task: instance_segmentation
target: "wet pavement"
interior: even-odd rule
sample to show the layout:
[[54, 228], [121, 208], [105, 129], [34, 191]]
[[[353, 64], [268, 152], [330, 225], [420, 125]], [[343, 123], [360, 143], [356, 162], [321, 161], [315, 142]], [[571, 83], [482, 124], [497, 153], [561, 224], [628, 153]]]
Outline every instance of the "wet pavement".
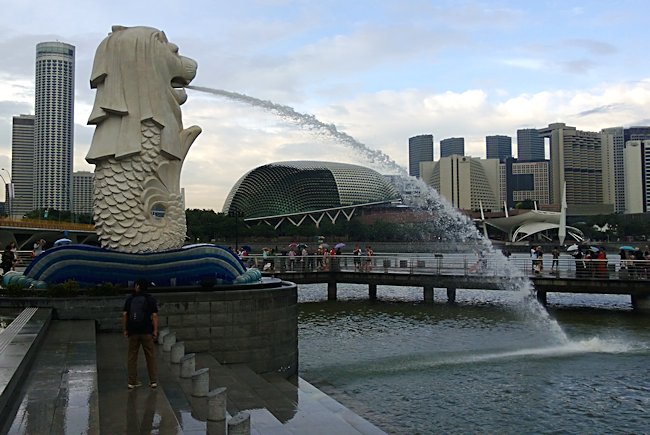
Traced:
[[106, 434], [146, 434], [150, 433], [169, 434], [183, 434], [182, 429], [162, 388], [152, 389], [148, 386], [149, 382], [142, 352], [140, 354], [138, 369], [138, 380], [143, 385], [130, 391], [127, 387], [127, 369], [126, 365], [127, 351], [127, 339], [120, 334], [101, 334], [97, 335], [97, 370], [99, 374], [99, 400], [101, 433]]
[[95, 357], [95, 329], [93, 321], [71, 321], [61, 322], [53, 321], [46, 333], [43, 343], [36, 356], [28, 376], [22, 385], [17, 413], [8, 432], [10, 434], [99, 434], [97, 377]]
[[[95, 333], [94, 321], [52, 321], [30, 371], [20, 388], [13, 421], [6, 433], [13, 434], [193, 434], [226, 435], [226, 421], [207, 422], [207, 398], [192, 397], [192, 380], [180, 378], [180, 366], [169, 362], [169, 352], [163, 352], [162, 346], [156, 346], [159, 385], [157, 389], [150, 389], [142, 352], [139, 358], [138, 377], [143, 386], [128, 390], [126, 367], [127, 341], [120, 333]], [[209, 368], [210, 389], [227, 387], [227, 419], [241, 411], [250, 413], [251, 434], [338, 434], [342, 435], [383, 434], [379, 429], [300, 378], [289, 381], [277, 375], [258, 375], [245, 365], [220, 365], [209, 353], [196, 354], [196, 369]]]

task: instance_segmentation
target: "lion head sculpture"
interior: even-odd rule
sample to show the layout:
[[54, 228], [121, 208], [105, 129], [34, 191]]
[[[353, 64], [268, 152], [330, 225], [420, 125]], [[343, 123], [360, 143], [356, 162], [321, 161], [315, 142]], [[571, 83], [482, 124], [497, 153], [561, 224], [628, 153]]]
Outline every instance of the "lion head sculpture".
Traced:
[[[188, 84], [196, 75], [197, 63], [191, 59], [178, 54], [178, 46], [169, 42], [164, 32], [150, 27], [135, 27], [113, 26], [112, 31], [101, 43], [97, 49], [90, 80], [91, 88], [97, 88], [95, 102], [87, 124], [97, 125], [86, 160], [92, 164], [101, 159], [113, 156], [117, 159], [140, 152], [141, 132], [141, 122], [150, 119], [162, 128], [161, 151], [171, 159], [183, 160], [191, 143], [183, 132], [180, 105], [184, 103], [187, 97], [182, 87]], [[200, 131], [196, 126], [191, 134], [193, 140]]]
[[97, 90], [94, 106], [88, 122], [96, 126], [91, 145], [85, 160], [95, 165], [93, 217], [97, 234], [102, 247], [125, 252], [154, 252], [180, 248], [185, 241], [186, 225], [183, 193], [180, 187], [180, 176], [182, 165], [191, 145], [201, 131], [198, 125], [183, 129], [180, 106], [188, 98], [183, 88], [196, 76], [197, 62], [178, 54], [178, 47], [168, 42], [164, 33], [154, 28], [113, 26], [111, 33], [100, 44], [97, 50], [90, 81], [91, 87]]

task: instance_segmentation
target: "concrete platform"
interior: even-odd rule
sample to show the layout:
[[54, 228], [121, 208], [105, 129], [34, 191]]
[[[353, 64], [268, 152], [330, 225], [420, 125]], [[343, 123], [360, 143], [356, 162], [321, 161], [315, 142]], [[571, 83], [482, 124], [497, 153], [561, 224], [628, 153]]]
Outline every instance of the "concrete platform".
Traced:
[[99, 417], [95, 344], [95, 326], [93, 321], [52, 321], [39, 350], [29, 374], [20, 389], [17, 412], [7, 433], [13, 434], [99, 434]]
[[12, 420], [21, 396], [20, 392], [26, 378], [37, 354], [38, 349], [46, 334], [52, 316], [51, 309], [26, 308], [19, 313], [4, 331], [0, 335], [0, 433], [7, 432], [9, 424]]
[[251, 433], [255, 435], [304, 434], [334, 434], [341, 435], [380, 434], [384, 432], [300, 378], [291, 381], [274, 374], [260, 376], [244, 365], [222, 365], [207, 353], [196, 354], [196, 369], [210, 368], [210, 389], [227, 387], [227, 420], [222, 422], [207, 422], [207, 398], [192, 397], [191, 379], [180, 378], [180, 366], [169, 362], [170, 354], [157, 345], [159, 388], [150, 390], [142, 352], [139, 359], [138, 375], [143, 386], [128, 391], [126, 367], [127, 341], [120, 333], [95, 333], [94, 321], [52, 321], [34, 361], [31, 371], [20, 387], [15, 415], [0, 433], [19, 434], [140, 434], [148, 433], [225, 435], [226, 422], [241, 410], [251, 414]]

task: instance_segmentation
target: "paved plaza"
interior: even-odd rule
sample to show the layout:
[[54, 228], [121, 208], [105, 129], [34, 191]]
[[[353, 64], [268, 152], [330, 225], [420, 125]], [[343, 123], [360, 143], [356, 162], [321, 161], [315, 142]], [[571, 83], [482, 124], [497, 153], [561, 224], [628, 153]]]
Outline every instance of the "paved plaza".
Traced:
[[[228, 421], [242, 410], [250, 414], [251, 434], [383, 434], [381, 430], [343, 406], [302, 379], [287, 380], [277, 375], [258, 375], [244, 365], [221, 365], [207, 353], [196, 353], [196, 368], [210, 368], [209, 389], [227, 387], [227, 420], [219, 422], [207, 422], [207, 400], [203, 397], [192, 397], [192, 379], [180, 378], [180, 365], [170, 363], [170, 355], [157, 345], [159, 388], [149, 388], [143, 354], [139, 362], [139, 380], [144, 385], [132, 390], [127, 389], [126, 362], [127, 340], [119, 333], [96, 333], [93, 321], [68, 321], [52, 320], [43, 324], [43, 339], [29, 369], [11, 397], [12, 402], [4, 412], [2, 434], [38, 434], [45, 433], [68, 434], [139, 434], [148, 433], [171, 434], [225, 434]], [[6, 367], [16, 360], [9, 344], [0, 357]], [[31, 327], [28, 335], [35, 337], [37, 328]], [[3, 368], [3, 381], [8, 378]]]

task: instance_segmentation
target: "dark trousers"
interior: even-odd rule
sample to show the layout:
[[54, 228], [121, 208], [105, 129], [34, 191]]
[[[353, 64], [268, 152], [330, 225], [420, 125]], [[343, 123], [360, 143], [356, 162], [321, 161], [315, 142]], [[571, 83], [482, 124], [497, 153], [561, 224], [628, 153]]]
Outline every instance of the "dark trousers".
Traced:
[[150, 382], [157, 382], [157, 371], [154, 350], [153, 338], [151, 334], [130, 334], [128, 338], [128, 354], [127, 359], [128, 383], [133, 385], [137, 383], [137, 369], [139, 348], [142, 347], [145, 357]]

